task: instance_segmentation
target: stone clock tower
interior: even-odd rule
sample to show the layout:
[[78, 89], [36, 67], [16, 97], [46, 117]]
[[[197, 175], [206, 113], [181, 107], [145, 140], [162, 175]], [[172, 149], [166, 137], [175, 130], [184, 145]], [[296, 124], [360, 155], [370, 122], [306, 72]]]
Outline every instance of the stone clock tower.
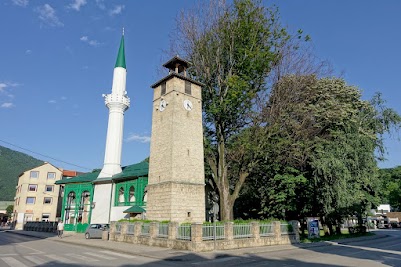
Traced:
[[154, 90], [150, 158], [148, 185], [147, 210], [147, 218], [153, 220], [168, 220], [178, 222], [203, 222], [205, 218], [205, 190], [202, 115], [201, 88], [202, 84], [187, 77], [188, 62], [176, 56], [162, 66], [169, 68], [169, 74], [165, 77], [151, 86]]

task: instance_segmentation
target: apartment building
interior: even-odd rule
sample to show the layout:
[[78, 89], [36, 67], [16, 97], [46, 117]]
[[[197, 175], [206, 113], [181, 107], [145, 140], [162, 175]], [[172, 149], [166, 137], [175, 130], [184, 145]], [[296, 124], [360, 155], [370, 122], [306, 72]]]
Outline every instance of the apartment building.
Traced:
[[55, 184], [55, 182], [62, 179], [63, 175], [63, 171], [49, 163], [44, 162], [44, 164], [35, 168], [23, 172], [19, 177], [18, 184], [16, 187], [16, 194], [14, 200], [14, 215], [15, 229], [23, 229], [23, 225], [28, 221], [55, 221], [60, 217], [61, 207], [61, 193], [60, 186]]

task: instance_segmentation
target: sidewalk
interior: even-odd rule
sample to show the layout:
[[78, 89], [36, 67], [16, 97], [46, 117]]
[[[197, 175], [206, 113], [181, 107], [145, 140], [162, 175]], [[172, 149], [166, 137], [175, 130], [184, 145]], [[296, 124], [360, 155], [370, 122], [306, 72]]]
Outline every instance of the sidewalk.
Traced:
[[328, 246], [340, 243], [341, 244], [345, 244], [373, 239], [383, 238], [387, 235], [380, 235], [343, 239], [335, 241], [318, 242], [305, 244], [305, 243], [290, 245], [255, 247], [229, 250], [206, 252], [194, 252], [183, 250], [176, 250], [168, 248], [141, 245], [137, 244], [111, 241], [106, 241], [99, 239], [85, 239], [84, 234], [72, 232], [65, 232], [62, 239], [58, 238], [55, 233], [38, 232], [18, 230], [10, 230], [9, 233], [29, 236], [58, 242], [103, 249], [151, 258], [172, 261], [189, 261], [200, 258], [209, 259], [214, 259], [222, 257], [235, 256], [264, 253], [268, 252], [299, 249], [306, 249], [315, 247]]

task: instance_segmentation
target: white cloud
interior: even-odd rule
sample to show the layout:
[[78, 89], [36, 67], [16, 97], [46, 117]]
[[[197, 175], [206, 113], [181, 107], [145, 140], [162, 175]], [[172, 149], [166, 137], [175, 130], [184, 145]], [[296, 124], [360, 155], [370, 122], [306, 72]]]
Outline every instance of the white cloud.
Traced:
[[103, 10], [106, 8], [104, 4], [104, 1], [102, 0], [96, 0], [96, 3], [99, 8]]
[[38, 7], [34, 10], [39, 14], [39, 19], [46, 25], [53, 27], [60, 27], [65, 25], [59, 20], [60, 19], [56, 16], [56, 12], [49, 4], [45, 4], [45, 5]]
[[131, 134], [127, 139], [126, 137], [126, 142], [130, 142], [135, 141], [143, 143], [149, 143], [151, 138], [149, 137], [151, 136], [142, 136], [135, 134]]
[[113, 9], [109, 11], [109, 15], [112, 16], [120, 14], [125, 7], [124, 5], [116, 5]]
[[28, 5], [29, 1], [27, 0], [12, 0], [13, 4], [23, 7], [26, 7]]
[[28, 55], [32, 53], [32, 50], [28, 49], [25, 51], [25, 55], [26, 54]]
[[73, 9], [77, 11], [80, 11], [80, 8], [88, 3], [87, 2], [86, 0], [74, 0], [74, 2], [69, 5], [68, 8]]
[[48, 103], [51, 104], [55, 104], [58, 102], [56, 100], [52, 99], [53, 100], [49, 100]]
[[98, 46], [102, 44], [96, 40], [92, 40], [88, 38], [90, 37], [86, 36], [82, 36], [80, 39], [81, 41], [86, 43], [90, 45], [91, 46], [97, 47]]
[[4, 102], [1, 106], [1, 108], [10, 108], [14, 107], [14, 104], [9, 102], [5, 103]]
[[10, 82], [0, 82], [0, 92], [4, 92], [6, 88], [12, 87], [16, 87], [20, 85], [21, 84]]

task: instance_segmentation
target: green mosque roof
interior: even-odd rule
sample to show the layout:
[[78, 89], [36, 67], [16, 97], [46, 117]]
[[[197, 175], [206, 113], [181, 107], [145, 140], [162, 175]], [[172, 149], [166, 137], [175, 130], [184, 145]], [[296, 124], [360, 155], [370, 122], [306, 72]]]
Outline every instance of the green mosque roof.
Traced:
[[122, 35], [122, 36], [119, 49], [117, 58], [115, 66], [115, 68], [118, 67], [126, 68], [125, 56], [124, 41], [124, 35]]

